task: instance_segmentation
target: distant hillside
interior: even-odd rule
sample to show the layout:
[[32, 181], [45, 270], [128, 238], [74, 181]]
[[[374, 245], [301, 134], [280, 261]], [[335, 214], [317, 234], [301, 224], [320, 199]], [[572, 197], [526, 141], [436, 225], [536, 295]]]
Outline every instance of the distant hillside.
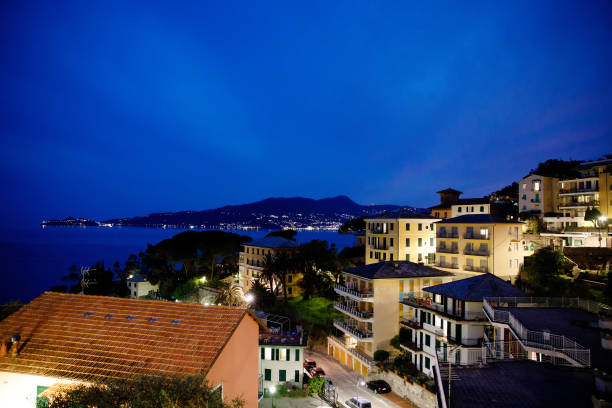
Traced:
[[300, 197], [290, 198], [271, 198], [247, 204], [226, 206], [215, 209], [199, 211], [187, 211], [167, 213], [155, 213], [145, 216], [107, 220], [100, 223], [122, 226], [173, 227], [190, 228], [223, 228], [227, 229], [242, 228], [251, 228], [274, 229], [285, 228], [302, 229], [306, 228], [323, 229], [336, 229], [346, 221], [356, 217], [374, 215], [387, 211], [405, 208], [409, 211], [419, 211], [415, 208], [393, 205], [373, 205], [365, 206], [356, 203], [346, 196], [340, 196], [318, 200]]

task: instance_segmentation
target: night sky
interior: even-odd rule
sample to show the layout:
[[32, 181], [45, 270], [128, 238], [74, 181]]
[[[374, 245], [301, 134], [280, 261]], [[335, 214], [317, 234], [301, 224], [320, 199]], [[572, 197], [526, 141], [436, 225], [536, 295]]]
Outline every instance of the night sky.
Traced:
[[465, 192], [465, 196], [482, 196], [524, 176], [538, 162], [550, 158], [594, 159], [612, 151], [612, 9], [611, 2], [514, 1], [467, 5], [460, 1], [429, 6], [406, 2], [306, 1], [299, 7], [293, 2], [195, 2], [189, 5], [122, 2], [4, 1], [0, 5], [0, 221], [7, 223], [29, 222], [72, 215], [98, 219], [244, 203], [272, 196], [303, 196], [317, 198], [346, 194], [359, 203], [387, 203], [427, 206], [437, 202], [436, 190], [452, 186]]

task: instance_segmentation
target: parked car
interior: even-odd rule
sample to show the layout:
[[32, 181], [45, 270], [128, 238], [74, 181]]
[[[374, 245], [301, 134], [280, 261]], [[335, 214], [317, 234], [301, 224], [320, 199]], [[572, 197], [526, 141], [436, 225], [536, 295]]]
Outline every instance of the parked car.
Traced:
[[305, 368], [309, 373], [311, 369], [316, 367], [316, 361], [315, 361], [311, 359], [305, 359], [303, 365], [304, 369]]
[[363, 398], [358, 397], [354, 397], [347, 401], [346, 400], [346, 405], [352, 408], [372, 408], [372, 407], [371, 403]]
[[324, 370], [320, 367], [315, 367], [310, 370], [310, 374], [312, 377], [317, 376], [324, 377], [325, 375], [325, 374]]
[[372, 390], [376, 393], [386, 393], [391, 392], [391, 388], [389, 384], [383, 380], [373, 380], [366, 383], [367, 387]]

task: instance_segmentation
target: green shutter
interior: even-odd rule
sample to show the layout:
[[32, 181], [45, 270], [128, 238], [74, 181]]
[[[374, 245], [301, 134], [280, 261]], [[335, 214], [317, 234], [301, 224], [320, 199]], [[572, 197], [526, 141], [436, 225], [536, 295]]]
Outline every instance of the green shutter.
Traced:
[[300, 361], [300, 351], [301, 350], [297, 349], [295, 351], [295, 361]]
[[264, 360], [265, 358], [265, 348], [262, 347], [260, 350], [261, 350], [261, 360]]
[[271, 369], [265, 369], [264, 376], [265, 381], [271, 381]]
[[289, 361], [290, 361], [290, 349], [286, 349], [286, 360]]
[[300, 377], [300, 372], [299, 370], [295, 370], [295, 376], [294, 378], [295, 382], [299, 382], [300, 380], [299, 375]]
[[277, 361], [280, 360], [280, 349], [276, 349], [276, 359]]

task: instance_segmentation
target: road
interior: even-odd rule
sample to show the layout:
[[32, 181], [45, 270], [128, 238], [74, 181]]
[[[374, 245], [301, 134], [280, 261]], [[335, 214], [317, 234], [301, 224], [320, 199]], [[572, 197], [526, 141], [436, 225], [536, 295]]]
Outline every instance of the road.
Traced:
[[365, 386], [357, 386], [358, 382], [364, 380], [359, 374], [345, 367], [328, 355], [308, 350], [305, 350], [304, 357], [315, 360], [318, 366], [322, 367], [326, 374], [326, 376], [332, 380], [338, 392], [338, 399], [343, 402], [353, 397], [359, 396], [366, 399], [372, 403], [372, 408], [397, 408], [398, 406], [385, 398], [372, 392]]

